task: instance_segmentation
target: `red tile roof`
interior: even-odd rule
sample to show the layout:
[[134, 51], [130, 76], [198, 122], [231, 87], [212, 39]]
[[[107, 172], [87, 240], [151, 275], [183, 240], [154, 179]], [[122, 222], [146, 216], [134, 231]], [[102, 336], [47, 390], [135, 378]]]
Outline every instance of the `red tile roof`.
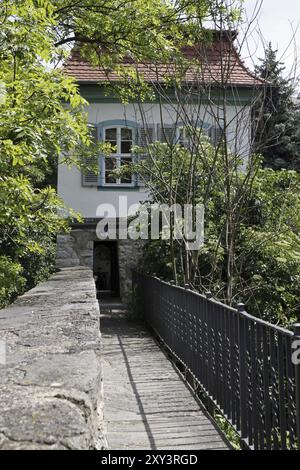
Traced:
[[[217, 86], [221, 83], [228, 84], [235, 86], [242, 86], [249, 87], [263, 85], [265, 82], [251, 73], [244, 65], [231, 39], [216, 39], [210, 47], [196, 46], [187, 46], [183, 48], [183, 55], [188, 59], [193, 59], [198, 65], [190, 65], [185, 74], [184, 82], [188, 83], [203, 83]], [[89, 64], [87, 60], [82, 58], [78, 49], [74, 49], [71, 55], [64, 66], [64, 72], [68, 75], [74, 77], [80, 84], [115, 81], [119, 81], [123, 77], [117, 71], [107, 70], [103, 67], [96, 67]], [[124, 69], [134, 67], [138, 73], [142, 75], [147, 82], [163, 83], [174, 73], [175, 67], [174, 62], [165, 64], [159, 63], [140, 63], [136, 64], [128, 60], [123, 63]], [[98, 61], [101, 62], [101, 55]]]

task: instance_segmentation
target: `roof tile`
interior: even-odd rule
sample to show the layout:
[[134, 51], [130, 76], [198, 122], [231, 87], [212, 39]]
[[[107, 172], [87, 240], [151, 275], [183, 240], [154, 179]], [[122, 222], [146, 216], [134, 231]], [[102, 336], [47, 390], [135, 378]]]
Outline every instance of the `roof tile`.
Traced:
[[[263, 85], [265, 82], [250, 72], [243, 63], [232, 41], [228, 40], [219, 40], [214, 42], [212, 46], [208, 47], [198, 46], [187, 46], [183, 48], [183, 55], [187, 58], [194, 59], [194, 64], [189, 67], [185, 73], [184, 82], [189, 83], [203, 83], [217, 86], [221, 84], [226, 84], [234, 86], [244, 86], [249, 87]], [[64, 65], [64, 72], [68, 75], [73, 77], [80, 83], [114, 82], [121, 80], [122, 76], [117, 71], [107, 70], [102, 66], [96, 67], [92, 66], [87, 60], [81, 57], [79, 50], [74, 49], [70, 57]], [[142, 75], [147, 82], [162, 83], [166, 81], [168, 77], [173, 75], [176, 67], [175, 63], [142, 63], [134, 64], [128, 60], [123, 63], [124, 68], [134, 67], [139, 74]]]

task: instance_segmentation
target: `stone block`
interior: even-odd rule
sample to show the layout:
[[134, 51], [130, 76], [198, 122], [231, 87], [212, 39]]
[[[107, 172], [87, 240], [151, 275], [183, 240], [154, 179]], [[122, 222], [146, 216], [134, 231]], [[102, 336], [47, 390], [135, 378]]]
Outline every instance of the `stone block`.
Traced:
[[83, 266], [63, 269], [22, 296], [11, 306], [0, 311], [0, 337], [5, 338], [7, 349], [6, 364], [0, 367], [0, 400], [1, 404], [0, 423], [0, 450], [39, 449], [100, 449], [105, 447], [102, 410], [103, 399], [102, 386], [102, 374], [100, 358], [99, 306], [95, 294], [95, 288], [92, 272]]

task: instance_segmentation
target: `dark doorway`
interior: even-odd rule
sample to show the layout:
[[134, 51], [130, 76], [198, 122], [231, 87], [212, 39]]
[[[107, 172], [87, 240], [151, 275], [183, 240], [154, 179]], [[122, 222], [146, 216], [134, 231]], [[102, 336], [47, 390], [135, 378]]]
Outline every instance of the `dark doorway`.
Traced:
[[97, 294], [98, 298], [119, 297], [119, 276], [118, 257], [117, 242], [111, 241], [100, 241], [94, 243], [93, 269], [96, 282]]

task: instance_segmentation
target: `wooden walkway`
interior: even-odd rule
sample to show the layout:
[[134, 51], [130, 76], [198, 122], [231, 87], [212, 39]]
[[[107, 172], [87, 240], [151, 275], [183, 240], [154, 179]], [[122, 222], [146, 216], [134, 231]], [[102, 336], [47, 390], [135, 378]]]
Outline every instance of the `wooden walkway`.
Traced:
[[163, 352], [142, 325], [128, 320], [122, 312], [114, 311], [108, 312], [103, 309], [100, 320], [103, 345], [104, 401], [104, 410], [106, 426], [108, 447], [113, 450], [121, 449], [136, 450], [141, 449], [164, 450], [228, 449], [228, 447], [213, 424], [202, 410]]

